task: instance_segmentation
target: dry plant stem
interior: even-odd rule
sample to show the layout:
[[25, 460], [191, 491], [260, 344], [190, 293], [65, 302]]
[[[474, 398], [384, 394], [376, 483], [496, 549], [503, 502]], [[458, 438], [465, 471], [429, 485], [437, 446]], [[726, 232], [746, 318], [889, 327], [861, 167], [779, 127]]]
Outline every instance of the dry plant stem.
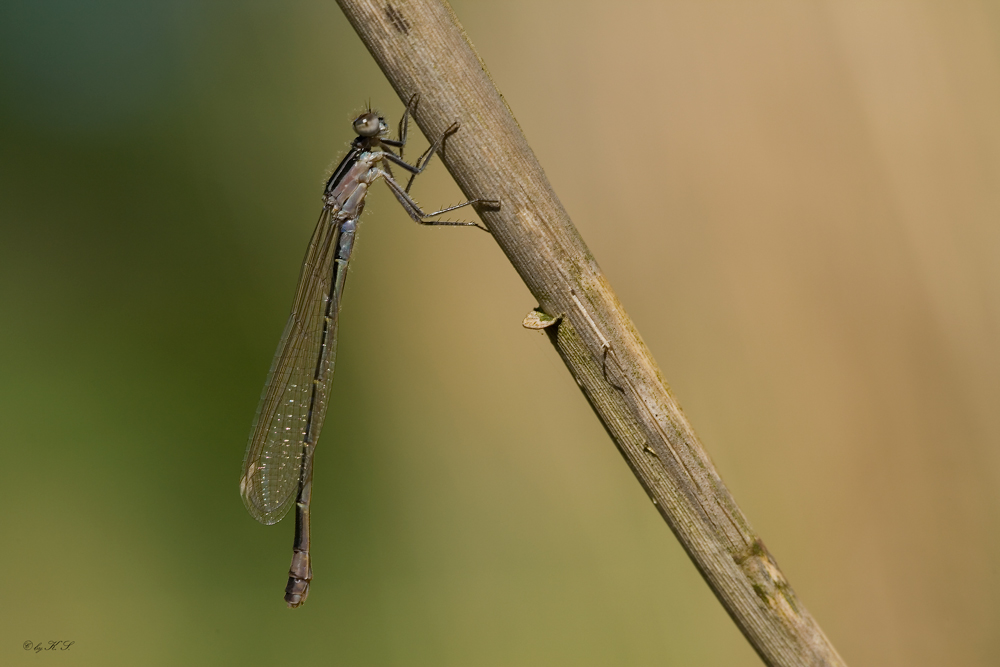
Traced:
[[798, 599], [760, 539], [730, 495], [662, 377], [656, 363], [557, 198], [512, 115], [448, 5], [441, 0], [337, 0], [403, 102], [420, 93], [415, 119], [426, 136], [437, 137], [457, 120], [462, 127], [448, 138], [440, 157], [467, 197], [502, 200], [500, 209], [478, 208], [483, 220], [550, 320], [538, 314], [534, 326], [545, 330], [641, 484], [729, 614], [765, 662], [771, 666], [844, 665], [842, 659]]

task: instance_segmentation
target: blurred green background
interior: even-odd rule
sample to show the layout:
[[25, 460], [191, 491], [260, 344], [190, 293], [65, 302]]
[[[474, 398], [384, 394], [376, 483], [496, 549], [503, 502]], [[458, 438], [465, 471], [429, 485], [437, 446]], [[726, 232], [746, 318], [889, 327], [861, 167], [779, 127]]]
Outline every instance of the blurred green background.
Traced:
[[[646, 498], [544, 336], [519, 326], [535, 303], [489, 236], [472, 230], [418, 228], [380, 186], [370, 199], [346, 296], [332, 405], [316, 462], [313, 503], [315, 584], [304, 608], [288, 611], [282, 601], [293, 523], [264, 528], [247, 515], [238, 495], [239, 468], [256, 402], [285, 319], [325, 175], [352, 136], [348, 122], [369, 99], [395, 122], [403, 108], [333, 2], [5, 0], [0, 7], [0, 493], [3, 504], [0, 591], [0, 663], [80, 665], [755, 665], [759, 663]], [[455, 2], [454, 6], [569, 211], [629, 311], [734, 494], [815, 617], [850, 665], [994, 665], [1000, 663], [998, 544], [1000, 497], [1000, 7], [990, 2]], [[417, 199], [431, 208], [462, 197], [437, 163], [414, 186]], [[70, 651], [44, 658], [22, 643], [75, 640]]]

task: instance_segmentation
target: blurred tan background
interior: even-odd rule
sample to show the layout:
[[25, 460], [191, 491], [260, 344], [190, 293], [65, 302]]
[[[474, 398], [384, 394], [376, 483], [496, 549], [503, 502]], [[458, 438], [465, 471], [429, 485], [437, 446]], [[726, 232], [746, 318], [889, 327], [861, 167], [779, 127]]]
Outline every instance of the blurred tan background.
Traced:
[[[348, 122], [369, 98], [395, 122], [403, 108], [333, 2], [166, 2], [11, 0], [0, 8], [0, 494], [0, 663], [80, 665], [759, 665], [641, 490], [544, 337], [519, 327], [534, 302], [488, 235], [466, 230], [417, 228], [380, 186], [370, 200], [347, 292], [333, 402], [315, 465], [314, 586], [306, 607], [292, 613], [281, 602], [293, 526], [261, 527], [243, 509], [236, 483], [250, 423], [317, 212], [324, 174], [352, 137]], [[998, 546], [1000, 470], [1000, 5], [983, 2], [456, 2], [454, 6], [583, 235], [635, 321], [734, 495], [844, 659], [851, 665], [994, 665], [1000, 663]], [[415, 196], [429, 207], [462, 197], [438, 163], [416, 182]], [[22, 644], [75, 640], [70, 650], [46, 659]]]

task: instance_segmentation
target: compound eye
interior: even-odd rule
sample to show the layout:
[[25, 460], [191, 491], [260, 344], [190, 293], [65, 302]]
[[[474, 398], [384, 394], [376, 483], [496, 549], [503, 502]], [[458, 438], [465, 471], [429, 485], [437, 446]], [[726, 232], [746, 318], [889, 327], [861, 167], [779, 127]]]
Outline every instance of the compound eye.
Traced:
[[353, 123], [354, 130], [359, 136], [366, 137], [372, 137], [379, 134], [384, 123], [374, 112], [368, 112], [358, 117]]

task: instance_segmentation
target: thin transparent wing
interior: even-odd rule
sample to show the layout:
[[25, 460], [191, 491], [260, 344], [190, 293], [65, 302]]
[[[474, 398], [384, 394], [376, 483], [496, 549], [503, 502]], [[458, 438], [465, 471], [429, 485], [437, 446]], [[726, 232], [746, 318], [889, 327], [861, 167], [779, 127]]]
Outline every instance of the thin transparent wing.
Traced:
[[324, 208], [307, 250], [291, 312], [268, 375], [254, 421], [244, 461], [240, 486], [243, 499], [250, 514], [261, 523], [270, 525], [280, 520], [294, 504], [303, 463], [311, 467], [312, 451], [322, 426], [333, 372], [340, 295], [336, 288], [335, 270], [347, 268], [333, 266], [342, 223], [332, 216], [332, 209]]

